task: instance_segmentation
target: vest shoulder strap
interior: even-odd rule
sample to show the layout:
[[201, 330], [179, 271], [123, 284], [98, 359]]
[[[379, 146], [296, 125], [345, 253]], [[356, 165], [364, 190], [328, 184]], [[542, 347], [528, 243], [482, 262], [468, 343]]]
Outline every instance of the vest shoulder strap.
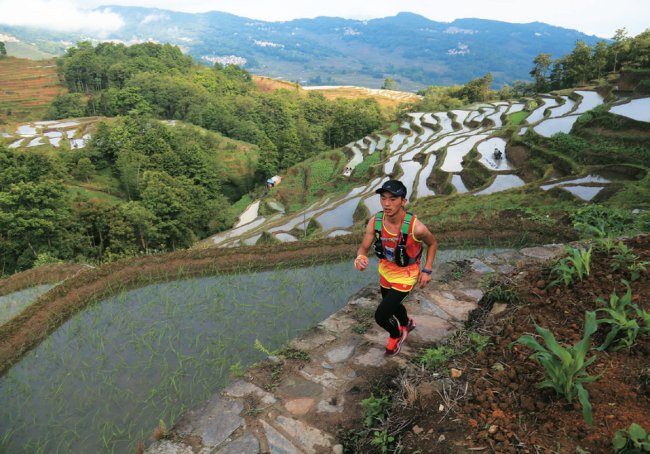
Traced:
[[382, 228], [382, 221], [383, 211], [382, 213], [381, 211], [376, 214], [375, 219], [375, 230], [376, 234], [379, 234], [379, 238], [381, 236]]
[[407, 212], [401, 227], [401, 234], [404, 235], [408, 235], [409, 232], [411, 227], [411, 223], [413, 222], [414, 217], [411, 213]]

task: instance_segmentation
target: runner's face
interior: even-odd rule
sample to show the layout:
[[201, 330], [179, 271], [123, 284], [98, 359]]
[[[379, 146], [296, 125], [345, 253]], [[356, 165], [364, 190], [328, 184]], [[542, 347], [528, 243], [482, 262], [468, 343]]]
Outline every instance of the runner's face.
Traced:
[[381, 193], [381, 203], [384, 213], [388, 216], [398, 213], [401, 208], [406, 204], [407, 200], [406, 198], [399, 197], [392, 194], [388, 192]]

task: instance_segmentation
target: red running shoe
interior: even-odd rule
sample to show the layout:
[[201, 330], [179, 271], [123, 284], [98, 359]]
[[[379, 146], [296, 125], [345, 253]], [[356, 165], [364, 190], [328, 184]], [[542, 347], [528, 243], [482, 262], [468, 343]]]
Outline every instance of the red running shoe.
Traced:
[[402, 343], [405, 341], [408, 335], [408, 331], [405, 327], [400, 327], [400, 332], [401, 334], [400, 338], [396, 339], [389, 337], [387, 346], [384, 355], [386, 357], [392, 357], [398, 354], [401, 348]]
[[410, 317], [408, 323], [405, 327], [409, 333], [415, 329], [417, 325], [415, 321], [411, 318]]

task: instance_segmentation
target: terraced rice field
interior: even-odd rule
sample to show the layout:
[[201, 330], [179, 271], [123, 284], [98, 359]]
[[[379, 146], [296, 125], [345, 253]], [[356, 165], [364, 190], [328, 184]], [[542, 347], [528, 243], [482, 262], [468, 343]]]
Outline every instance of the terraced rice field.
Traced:
[[56, 70], [56, 63], [52, 60], [2, 59], [0, 63], [0, 114], [6, 118], [7, 109], [11, 109], [12, 117], [40, 119], [44, 113], [48, 103], [57, 93], [68, 91], [60, 85]]
[[[358, 141], [348, 144], [348, 161], [343, 175], [354, 180], [356, 167], [374, 153], [381, 152], [381, 160], [370, 165], [372, 181], [360, 182], [357, 187], [340, 192], [292, 213], [279, 213], [269, 218], [259, 216], [245, 224], [241, 224], [235, 229], [204, 240], [198, 247], [232, 247], [244, 244], [255, 244], [265, 231], [281, 242], [304, 236], [310, 220], [314, 219], [319, 223], [315, 234], [327, 237], [348, 233], [357, 230], [353, 214], [362, 219], [382, 209], [375, 191], [385, 181], [395, 176], [407, 186], [409, 200], [425, 197], [438, 197], [448, 193], [451, 186], [453, 193], [470, 193], [479, 196], [518, 187], [527, 183], [537, 185], [549, 182], [545, 181], [530, 182], [523, 180], [516, 175], [518, 168], [509, 160], [506, 140], [490, 136], [504, 126], [514, 127], [526, 117], [528, 125], [519, 126], [515, 133], [521, 135], [528, 129], [547, 137], [559, 131], [567, 132], [578, 117], [572, 110], [577, 103], [564, 95], [562, 98], [540, 97], [530, 111], [523, 111], [525, 104], [520, 102], [483, 103], [479, 112], [475, 106], [450, 112], [412, 113], [391, 136], [372, 134]], [[495, 175], [481, 187], [469, 187], [460, 176], [466, 165], [467, 156], [471, 158]], [[635, 118], [645, 118], [641, 112], [646, 105], [645, 100], [637, 100], [630, 106], [616, 110]], [[579, 182], [563, 184], [566, 190], [585, 200], [592, 197], [596, 189], [587, 189], [580, 193]], [[594, 92], [581, 91], [577, 94], [583, 97], [581, 105], [595, 107], [603, 99]], [[503, 157], [497, 160], [494, 156], [495, 147], [502, 151]], [[448, 188], [439, 194], [432, 184]], [[446, 181], [434, 183], [441, 176], [447, 175]], [[545, 116], [544, 111], [550, 108], [550, 116]], [[535, 120], [533, 127], [528, 119]], [[492, 121], [482, 122], [486, 117]]]

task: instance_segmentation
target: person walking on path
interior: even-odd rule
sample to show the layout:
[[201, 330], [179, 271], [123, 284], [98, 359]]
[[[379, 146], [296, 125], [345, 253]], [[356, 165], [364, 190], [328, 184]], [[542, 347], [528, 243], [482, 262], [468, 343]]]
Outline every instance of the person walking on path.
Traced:
[[[356, 270], [363, 271], [368, 267], [369, 261], [367, 255], [368, 251], [372, 246], [380, 260], [379, 267], [382, 300], [375, 313], [375, 321], [390, 334], [384, 355], [389, 358], [398, 354], [409, 332], [416, 328], [415, 320], [409, 318], [403, 302], [417, 283], [422, 289], [430, 282], [433, 264], [437, 248], [436, 240], [423, 223], [410, 213], [406, 212], [403, 207], [407, 202], [407, 189], [399, 180], [390, 180], [375, 192], [380, 194], [383, 211], [371, 218], [366, 228], [366, 232], [354, 264]], [[423, 243], [428, 246], [425, 267], [420, 271], [420, 261], [423, 251]]]

